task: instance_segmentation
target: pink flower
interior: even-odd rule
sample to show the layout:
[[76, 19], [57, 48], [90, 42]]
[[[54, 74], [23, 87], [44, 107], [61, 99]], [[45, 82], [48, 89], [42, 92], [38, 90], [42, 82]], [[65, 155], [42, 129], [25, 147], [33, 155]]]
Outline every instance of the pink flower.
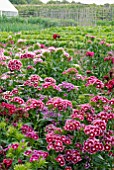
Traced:
[[85, 152], [87, 152], [91, 154], [95, 154], [96, 152], [104, 150], [103, 144], [97, 139], [95, 138], [90, 139], [92, 138], [87, 139], [84, 143], [83, 148], [84, 153]]
[[45, 48], [45, 45], [44, 44], [40, 44], [40, 48]]
[[23, 153], [25, 154], [23, 155], [28, 156], [32, 154], [32, 151], [30, 150], [28, 150]]
[[75, 68], [70, 68], [66, 70], [61, 74], [73, 74], [78, 73], [78, 70]]
[[20, 61], [20, 60], [13, 59], [15, 60], [10, 60], [8, 63], [8, 68], [12, 71], [16, 70], [19, 71], [21, 69], [22, 65], [22, 63]]
[[29, 111], [27, 110], [38, 108], [40, 110], [42, 110], [44, 107], [44, 102], [43, 104], [42, 100], [30, 99], [28, 99], [26, 103], [26, 110]]
[[72, 167], [71, 166], [67, 166], [66, 165], [65, 170], [72, 170]]
[[43, 80], [46, 82], [56, 83], [56, 80], [54, 78], [50, 77], [47, 77]]
[[88, 51], [86, 52], [86, 56], [93, 57], [94, 56], [94, 52]]
[[35, 68], [31, 65], [28, 65], [27, 67], [27, 71], [28, 70]]
[[31, 132], [27, 132], [25, 136], [32, 139], [37, 140], [38, 140], [39, 136], [33, 131]]
[[56, 159], [56, 160], [60, 165], [61, 166], [65, 166], [65, 160], [63, 155], [58, 155]]
[[24, 104], [24, 100], [22, 98], [18, 97], [14, 97], [11, 101], [16, 102], [20, 104]]
[[109, 80], [106, 84], [105, 82], [105, 88], [106, 86], [109, 91], [110, 93], [114, 87], [114, 79], [111, 79], [113, 80]]
[[75, 164], [82, 160], [81, 155], [80, 157], [80, 152], [79, 151], [74, 149], [69, 149], [71, 150], [66, 150], [65, 154], [66, 152], [65, 157], [66, 161], [71, 162], [74, 164]]
[[17, 94], [18, 93], [18, 89], [16, 88], [15, 88], [11, 91], [13, 95], [14, 94]]
[[13, 160], [11, 159], [3, 159], [3, 162], [8, 169], [12, 164]]
[[87, 83], [84, 85], [88, 86], [91, 85], [96, 85], [96, 88], [100, 88], [98, 89], [103, 88], [104, 88], [104, 83], [100, 80], [95, 77], [95, 76], [91, 76], [87, 78]]
[[35, 54], [33, 53], [28, 52], [23, 54], [20, 56], [20, 59], [27, 58], [29, 58], [33, 59], [35, 56]]
[[109, 144], [105, 144], [104, 147], [105, 152], [106, 151], [110, 151], [111, 150], [111, 146]]
[[72, 131], [80, 129], [81, 125], [79, 121], [71, 119], [67, 119], [65, 123], [64, 129], [67, 131]]
[[33, 162], [39, 160], [40, 156], [36, 154], [32, 155], [30, 158], [30, 162]]
[[57, 39], [61, 37], [60, 36], [59, 34], [53, 34], [53, 39]]
[[68, 107], [72, 108], [72, 102], [68, 100], [64, 100], [64, 99], [57, 97], [53, 97], [55, 98], [51, 98], [51, 99], [47, 101], [46, 105], [50, 106], [48, 105], [50, 105], [54, 108], [52, 109], [56, 109], [56, 108], [60, 111], [66, 110]]
[[19, 146], [19, 144], [17, 143], [13, 144], [12, 143], [11, 148], [13, 148], [15, 151]]

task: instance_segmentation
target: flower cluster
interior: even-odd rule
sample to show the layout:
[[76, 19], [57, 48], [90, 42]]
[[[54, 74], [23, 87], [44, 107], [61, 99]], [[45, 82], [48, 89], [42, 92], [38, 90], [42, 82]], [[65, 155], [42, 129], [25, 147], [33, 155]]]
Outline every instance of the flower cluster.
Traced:
[[114, 57], [112, 56], [108, 56], [104, 58], [104, 61], [111, 61], [113, 65], [114, 63]]
[[75, 68], [70, 68], [66, 70], [61, 74], [73, 74], [78, 73], [78, 70]]
[[14, 94], [10, 91], [7, 91], [3, 93], [3, 97], [2, 98], [6, 100], [11, 100], [11, 98], [13, 95]]
[[74, 149], [68, 149], [70, 150], [66, 150], [64, 155], [60, 154], [56, 157], [56, 161], [61, 165], [59, 166], [65, 166], [66, 163], [75, 164], [76, 164], [82, 160], [80, 153], [80, 152]]
[[94, 76], [91, 76], [87, 78], [87, 83], [84, 85], [88, 86], [91, 85], [95, 85], [97, 89], [98, 88], [104, 88], [104, 83], [100, 80]]
[[[3, 102], [1, 104], [2, 108], [8, 111], [8, 115], [9, 113], [11, 115], [15, 113], [16, 108], [17, 107], [12, 104], [7, 103]], [[5, 113], [6, 115], [6, 112], [4, 112]]]
[[12, 97], [14, 98], [10, 100], [13, 102], [15, 102], [19, 104], [24, 104], [24, 100], [22, 98], [18, 97]]
[[15, 88], [11, 91], [12, 93], [13, 94], [18, 94], [18, 90], [19, 89]]
[[46, 89], [50, 87], [54, 87], [52, 88], [58, 91], [61, 91], [60, 87], [56, 85], [56, 80], [51, 77], [47, 77], [44, 79], [44, 83], [42, 85], [43, 88]]
[[87, 152], [91, 154], [95, 154], [96, 152], [103, 151], [104, 150], [104, 146], [103, 146], [102, 142], [99, 141], [99, 139], [93, 138], [88, 138], [84, 143], [83, 147], [83, 151], [86, 152]]
[[12, 143], [14, 144], [11, 144], [7, 147], [9, 148], [13, 148], [11, 149], [15, 150], [19, 147], [19, 143]]
[[39, 136], [37, 134], [33, 129], [33, 128], [27, 125], [23, 125], [21, 128], [22, 133], [28, 138], [35, 139], [33, 140], [38, 140]]
[[95, 112], [94, 108], [89, 104], [88, 103], [86, 104], [79, 105], [79, 109], [73, 109], [73, 111], [71, 115], [72, 119], [76, 119], [75, 118], [80, 120], [83, 121], [86, 116], [86, 119], [90, 122], [92, 122], [94, 120]]
[[66, 110], [66, 109], [70, 107], [71, 108], [72, 108], [72, 104], [71, 101], [62, 99], [63, 98], [55, 97], [50, 99], [49, 99], [46, 104], [48, 106], [52, 106], [53, 109], [57, 109], [56, 108], [60, 111]]
[[40, 78], [41, 80], [40, 76], [36, 75], [31, 75], [28, 80], [27, 79], [24, 83], [24, 86], [28, 86], [36, 88], [40, 89], [39, 88], [38, 86], [39, 82]]
[[72, 61], [73, 59], [74, 58], [70, 56], [70, 54], [65, 51], [63, 53], [63, 58], [66, 58], [68, 62], [69, 61]]
[[21, 61], [19, 60], [13, 59], [15, 60], [10, 60], [8, 63], [8, 67], [10, 70], [11, 71], [17, 70], [18, 71], [21, 69], [22, 65]]
[[65, 147], [65, 145], [70, 145], [72, 142], [70, 137], [64, 135], [58, 134], [57, 134], [52, 130], [50, 130], [46, 135], [46, 140], [48, 144], [47, 149], [48, 150], [55, 150], [55, 152], [63, 152]]
[[98, 126], [91, 125], [87, 125], [86, 127], [85, 125], [84, 132], [85, 134], [89, 135], [90, 138], [93, 138], [97, 136], [101, 136], [102, 135], [102, 131], [100, 127]]
[[110, 92], [113, 90], [114, 86], [114, 79], [111, 80], [109, 80], [106, 84], [105, 82], [105, 86], [109, 91]]
[[65, 82], [63, 82], [57, 86], [61, 87], [59, 88], [67, 89], [68, 92], [75, 89], [78, 90], [78, 87], [77, 87], [71, 83]]
[[104, 120], [100, 119], [97, 119], [93, 120], [92, 124], [99, 127], [99, 129], [100, 127], [102, 131], [105, 131], [106, 129], [106, 122]]
[[29, 58], [33, 59], [35, 55], [36, 54], [28, 52], [23, 54], [20, 56], [20, 59]]
[[73, 111], [71, 115], [72, 119], [78, 119], [82, 121], [84, 120], [84, 112], [79, 111], [81, 110], [73, 109]]
[[28, 99], [26, 103], [26, 107], [25, 110], [29, 111], [29, 110], [37, 108], [40, 110], [42, 110], [44, 108], [44, 104], [41, 100], [31, 99], [33, 98], [29, 99]]
[[7, 169], [8, 168], [12, 165], [13, 160], [11, 159], [6, 159], [6, 157], [3, 161], [3, 163]]
[[98, 96], [96, 96], [92, 98], [91, 97], [91, 101], [97, 103], [102, 103], [100, 102], [104, 103], [108, 103], [108, 101], [109, 101], [106, 97], [97, 95]]
[[[50, 125], [46, 126], [46, 130], [45, 131], [47, 132], [46, 137], [46, 142], [48, 143], [47, 150], [55, 150], [55, 152], [63, 152], [65, 147], [65, 145], [70, 145], [72, 143], [71, 139], [72, 138], [65, 135], [63, 135], [61, 134], [62, 130], [63, 129], [58, 128], [52, 124], [48, 124]], [[55, 133], [58, 132], [58, 134]]]
[[25, 156], [30, 156], [30, 162], [38, 161], [38, 160], [42, 158], [45, 159], [47, 158], [49, 154], [47, 154], [49, 153], [41, 150], [26, 150], [24, 153]]
[[[106, 111], [101, 111], [103, 112], [98, 113], [96, 117], [98, 118], [96, 119], [100, 119], [106, 121], [104, 122], [108, 122], [108, 120], [112, 120], [114, 118], [114, 114], [110, 112], [107, 113]], [[111, 108], [108, 108], [108, 111], [111, 111], [109, 109]]]
[[81, 127], [81, 125], [79, 121], [71, 119], [67, 119], [65, 123], [64, 129], [67, 131], [72, 131], [79, 130]]

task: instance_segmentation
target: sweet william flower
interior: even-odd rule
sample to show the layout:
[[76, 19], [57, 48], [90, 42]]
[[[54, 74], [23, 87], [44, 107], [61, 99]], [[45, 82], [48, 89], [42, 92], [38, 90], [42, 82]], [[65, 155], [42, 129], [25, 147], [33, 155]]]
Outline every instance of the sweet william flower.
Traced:
[[4, 166], [5, 165], [8, 169], [12, 164], [13, 160], [11, 159], [3, 159]]
[[28, 52], [23, 54], [20, 56], [20, 59], [27, 58], [29, 58], [33, 59], [35, 56], [35, 54], [33, 53]]
[[13, 144], [12, 143], [11, 148], [13, 148], [15, 151], [19, 146], [19, 144], [17, 143]]
[[71, 166], [67, 166], [66, 165], [65, 170], [72, 170], [72, 167]]
[[88, 51], [86, 52], [86, 56], [93, 57], [94, 56], [94, 52]]
[[59, 34], [53, 34], [53, 39], [57, 39], [61, 37], [60, 36]]
[[88, 162], [86, 162], [84, 167], [86, 168], [84, 169], [89, 169], [90, 167], [90, 163]]
[[28, 156], [32, 154], [32, 151], [30, 150], [26, 150], [24, 153], [25, 156]]
[[33, 69], [35, 68], [31, 65], [28, 65], [27, 68], [27, 70]]
[[59, 166], [65, 166], [65, 160], [63, 155], [59, 154], [55, 160], [61, 165]]
[[106, 84], [105, 82], [105, 86], [109, 91], [110, 93], [114, 87], [114, 79], [111, 79], [113, 80], [109, 80]]
[[33, 131], [31, 132], [27, 132], [25, 136], [29, 138], [31, 138], [35, 140], [38, 140], [39, 136]]
[[104, 147], [105, 152], [106, 151], [110, 151], [111, 150], [111, 146], [109, 144], [105, 144]]
[[45, 45], [44, 44], [40, 44], [40, 48], [45, 48]]
[[11, 71], [16, 71], [14, 70], [20, 71], [20, 70], [22, 66], [22, 64], [20, 60], [19, 60], [13, 59], [15, 60], [10, 60], [8, 63], [8, 67], [10, 70]]
[[23, 161], [20, 159], [18, 159], [18, 163], [21, 164], [22, 164]]
[[40, 158], [39, 155], [35, 155], [37, 154], [33, 155], [30, 157], [30, 162], [32, 162], [36, 161]]

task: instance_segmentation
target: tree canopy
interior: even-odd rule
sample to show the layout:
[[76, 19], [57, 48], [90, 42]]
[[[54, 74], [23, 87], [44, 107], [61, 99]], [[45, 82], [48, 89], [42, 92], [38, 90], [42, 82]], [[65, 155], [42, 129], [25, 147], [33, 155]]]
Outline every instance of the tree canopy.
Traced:
[[[17, 0], [19, 1], [15, 0], [10, 0], [11, 3], [19, 5], [17, 4], [39, 4], [39, 5], [44, 3], [40, 0]], [[66, 0], [61, 0], [63, 1], [57, 0], [49, 0], [48, 3], [49, 4], [62, 4], [60, 3], [65, 4], [70, 3]]]

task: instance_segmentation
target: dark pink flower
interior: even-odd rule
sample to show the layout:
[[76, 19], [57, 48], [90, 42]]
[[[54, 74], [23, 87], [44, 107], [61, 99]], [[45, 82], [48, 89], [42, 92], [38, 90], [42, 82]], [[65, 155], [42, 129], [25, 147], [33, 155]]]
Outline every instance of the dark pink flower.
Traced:
[[57, 39], [61, 37], [60, 36], [59, 34], [53, 34], [53, 39]]
[[3, 159], [3, 162], [8, 169], [12, 164], [13, 160], [11, 159]]
[[86, 52], [86, 56], [93, 57], [94, 56], [94, 52], [88, 51]]
[[8, 63], [8, 67], [11, 71], [15, 71], [15, 70], [19, 71], [21, 69], [22, 65], [21, 61], [19, 60], [13, 59], [15, 60], [10, 60]]
[[13, 144], [12, 143], [11, 148], [13, 148], [15, 151], [19, 146], [19, 144], [17, 143]]

